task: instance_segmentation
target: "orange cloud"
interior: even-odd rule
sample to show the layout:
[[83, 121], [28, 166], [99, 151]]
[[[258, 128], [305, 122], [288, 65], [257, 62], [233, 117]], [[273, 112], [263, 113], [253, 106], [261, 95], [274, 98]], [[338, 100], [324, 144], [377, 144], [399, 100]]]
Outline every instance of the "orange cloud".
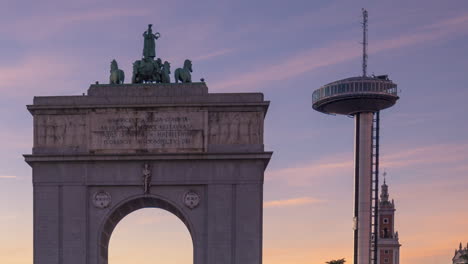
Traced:
[[428, 215], [420, 215], [418, 220], [413, 217], [410, 221], [402, 221], [401, 216], [398, 224], [400, 232], [400, 243], [402, 243], [401, 256], [401, 262], [423, 263], [427, 260], [445, 260], [449, 261], [453, 256], [453, 252], [460, 241], [465, 242], [468, 233], [465, 229], [461, 228], [465, 225], [468, 214], [462, 211], [455, 211], [457, 212], [445, 213], [436, 215], [428, 213]]
[[9, 175], [0, 175], [0, 179], [10, 179], [17, 178], [17, 176]]
[[272, 243], [272, 245], [265, 245], [263, 253], [264, 263], [271, 264], [279, 264], [288, 263], [301, 264], [324, 263], [333, 259], [341, 258], [345, 258], [348, 263], [352, 263], [352, 242], [340, 240], [340, 242], [331, 244], [326, 243], [317, 243], [318, 237], [310, 237], [308, 240], [303, 238], [297, 238], [302, 245], [298, 245], [293, 242], [286, 245], [282, 244], [274, 244], [270, 241], [264, 243], [267, 244]]
[[264, 203], [264, 208], [281, 207], [285, 207], [303, 205], [310, 204], [314, 204], [323, 202], [324, 201], [315, 198], [309, 197], [303, 197], [299, 198], [295, 198], [283, 200], [279, 200], [269, 201]]

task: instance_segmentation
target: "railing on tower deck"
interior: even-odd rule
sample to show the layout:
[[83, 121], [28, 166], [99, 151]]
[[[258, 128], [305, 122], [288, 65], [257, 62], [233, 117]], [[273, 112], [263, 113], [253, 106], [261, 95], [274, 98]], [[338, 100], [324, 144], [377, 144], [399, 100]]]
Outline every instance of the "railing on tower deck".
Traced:
[[338, 95], [360, 95], [379, 94], [392, 95], [397, 96], [397, 85], [390, 80], [386, 79], [382, 79], [369, 77], [354, 77], [338, 81], [325, 85], [318, 89], [313, 92], [312, 97], [312, 102], [315, 103], [320, 100]]

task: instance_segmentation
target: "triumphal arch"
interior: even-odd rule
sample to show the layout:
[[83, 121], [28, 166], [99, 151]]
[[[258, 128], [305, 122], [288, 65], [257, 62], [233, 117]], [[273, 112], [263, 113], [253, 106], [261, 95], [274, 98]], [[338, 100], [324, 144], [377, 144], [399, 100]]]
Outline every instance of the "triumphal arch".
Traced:
[[112, 84], [92, 84], [86, 94], [75, 96], [53, 96], [35, 97], [33, 104], [27, 107], [33, 116], [34, 128], [34, 143], [32, 154], [25, 156], [26, 162], [32, 167], [34, 192], [34, 264], [108, 264], [108, 246], [113, 230], [120, 220], [133, 211], [148, 207], [161, 208], [174, 214], [188, 227], [193, 243], [193, 264], [262, 264], [262, 212], [264, 171], [273, 153], [264, 151], [263, 139], [264, 119], [269, 104], [260, 93], [209, 93], [205, 82], [192, 82], [185, 77], [182, 83], [138, 82], [126, 84], [111, 81]]

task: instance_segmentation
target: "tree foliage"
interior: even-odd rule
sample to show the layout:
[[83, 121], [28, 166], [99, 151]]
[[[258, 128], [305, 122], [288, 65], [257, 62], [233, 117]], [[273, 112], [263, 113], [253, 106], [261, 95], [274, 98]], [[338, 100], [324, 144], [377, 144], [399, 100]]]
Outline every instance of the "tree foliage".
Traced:
[[459, 257], [464, 260], [465, 260], [465, 263], [468, 263], [468, 253], [464, 253], [466, 254], [463, 254]]
[[325, 263], [328, 264], [344, 264], [346, 262], [345, 258], [341, 258], [343, 259], [331, 260]]

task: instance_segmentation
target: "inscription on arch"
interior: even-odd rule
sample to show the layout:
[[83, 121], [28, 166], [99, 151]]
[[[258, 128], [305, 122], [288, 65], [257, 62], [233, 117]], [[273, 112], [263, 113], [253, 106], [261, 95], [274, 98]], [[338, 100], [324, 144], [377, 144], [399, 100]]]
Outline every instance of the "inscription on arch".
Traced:
[[96, 151], [109, 152], [127, 150], [145, 150], [151, 152], [202, 152], [206, 149], [207, 111], [192, 111], [188, 112], [182, 111], [166, 111], [154, 112], [140, 111], [142, 112], [104, 113], [97, 113], [90, 116], [90, 133], [91, 137], [90, 150]]

